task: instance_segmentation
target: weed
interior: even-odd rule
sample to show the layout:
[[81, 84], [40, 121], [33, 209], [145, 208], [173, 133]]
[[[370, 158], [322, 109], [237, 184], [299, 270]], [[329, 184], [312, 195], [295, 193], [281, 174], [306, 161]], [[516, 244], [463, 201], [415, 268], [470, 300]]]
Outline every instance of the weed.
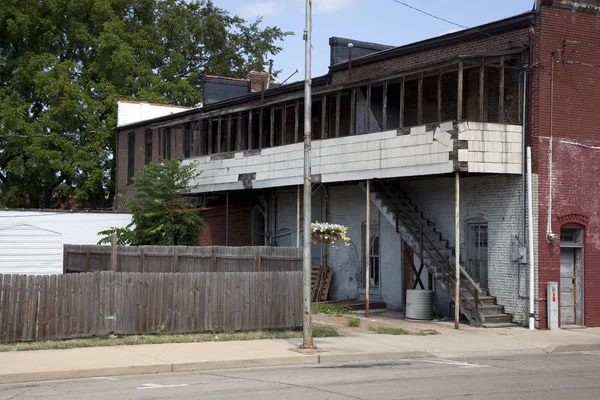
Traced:
[[350, 327], [359, 327], [361, 323], [361, 319], [357, 317], [351, 316], [352, 317], [347, 317], [347, 325]]
[[319, 304], [314, 304], [312, 310], [313, 314], [321, 314], [338, 315], [347, 314], [351, 312], [351, 307], [348, 305], [341, 305], [329, 303], [317, 303]]

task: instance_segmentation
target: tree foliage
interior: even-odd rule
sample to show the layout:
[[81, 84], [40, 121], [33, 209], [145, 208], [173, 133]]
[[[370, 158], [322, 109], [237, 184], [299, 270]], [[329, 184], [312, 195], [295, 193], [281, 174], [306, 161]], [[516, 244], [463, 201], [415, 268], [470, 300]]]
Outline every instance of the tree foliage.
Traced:
[[190, 184], [199, 174], [195, 163], [183, 165], [182, 159], [164, 160], [160, 163], [150, 163], [133, 179], [132, 196], [123, 196], [128, 209], [132, 214], [132, 221], [126, 228], [114, 228], [98, 233], [105, 236], [98, 244], [110, 243], [112, 234], [116, 232], [118, 243], [122, 245], [161, 245], [165, 246], [178, 245], [197, 246], [198, 231], [203, 222], [200, 216], [189, 208], [195, 207], [183, 199], [182, 195], [190, 190]]
[[289, 34], [276, 27], [260, 28], [260, 20], [248, 22], [217, 7], [209, 0], [4, 0], [0, 4], [0, 205], [7, 207], [58, 207], [73, 196], [81, 207], [111, 206], [112, 196], [105, 200], [105, 188], [112, 192], [115, 173], [113, 159], [114, 128], [116, 124], [116, 105], [118, 100], [132, 100], [192, 106], [201, 101], [200, 83], [203, 74], [244, 77], [252, 70], [263, 70], [267, 59], [280, 51], [279, 41]]

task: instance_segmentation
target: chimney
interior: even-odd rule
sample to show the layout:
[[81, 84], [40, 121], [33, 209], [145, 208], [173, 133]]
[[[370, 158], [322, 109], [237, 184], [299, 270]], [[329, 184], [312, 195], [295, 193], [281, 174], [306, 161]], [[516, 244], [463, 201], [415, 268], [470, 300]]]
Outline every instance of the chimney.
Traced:
[[253, 71], [249, 73], [249, 78], [251, 86], [251, 92], [258, 92], [264, 89], [268, 89], [269, 78], [269, 74], [266, 72], [261, 72]]

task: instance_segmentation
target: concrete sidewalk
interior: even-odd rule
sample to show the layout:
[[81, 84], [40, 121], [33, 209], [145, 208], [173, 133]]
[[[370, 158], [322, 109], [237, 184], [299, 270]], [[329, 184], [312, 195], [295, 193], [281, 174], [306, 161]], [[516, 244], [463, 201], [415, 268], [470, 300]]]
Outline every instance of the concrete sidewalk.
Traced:
[[531, 331], [521, 328], [497, 329], [489, 330], [466, 327], [458, 331], [447, 328], [439, 330], [443, 333], [435, 336], [399, 336], [364, 334], [343, 337], [315, 339], [319, 350], [302, 354], [298, 349], [301, 339], [228, 342], [218, 342], [102, 347], [77, 349], [11, 352], [0, 353], [0, 384], [7, 383], [109, 376], [177, 372], [215, 369], [346, 362], [390, 360], [431, 357], [440, 358], [491, 357], [489, 356], [576, 351], [600, 351], [600, 328], [552, 331]]

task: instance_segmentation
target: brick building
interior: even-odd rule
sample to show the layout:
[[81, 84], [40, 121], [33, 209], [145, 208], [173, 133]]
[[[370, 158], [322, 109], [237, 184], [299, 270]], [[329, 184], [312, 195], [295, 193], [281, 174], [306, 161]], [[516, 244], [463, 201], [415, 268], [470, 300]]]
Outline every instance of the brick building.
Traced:
[[[539, 328], [546, 328], [546, 283], [559, 281], [560, 315], [562, 325], [600, 326], [600, 296], [591, 289], [600, 282], [600, 199], [598, 195], [600, 138], [595, 131], [600, 87], [596, 73], [600, 65], [600, 12], [596, 1], [539, 1], [533, 11], [471, 29], [399, 47], [388, 46], [331, 38], [331, 63], [328, 75], [313, 79], [312, 220], [346, 224], [352, 245], [338, 247], [313, 245], [313, 264], [327, 263], [334, 271], [330, 299], [360, 299], [369, 284], [372, 300], [385, 302], [389, 309], [404, 309], [406, 289], [418, 288], [435, 290], [435, 308], [440, 315], [452, 314], [455, 260], [455, 187], [457, 174], [460, 182], [460, 215], [461, 311], [472, 324], [489, 326], [510, 321], [525, 325], [529, 316], [529, 284], [527, 242], [533, 240], [535, 251], [535, 318]], [[303, 155], [303, 82], [272, 87], [262, 74], [255, 74], [246, 82], [232, 81], [228, 96], [219, 99], [219, 91], [211, 91], [211, 101], [200, 107], [120, 126], [117, 130], [117, 192], [128, 193], [132, 176], [148, 162], [182, 155], [202, 171], [191, 194], [207, 208], [200, 244], [295, 246], [299, 241]], [[533, 185], [534, 238], [527, 238], [526, 185]], [[533, 147], [533, 181], [526, 182], [525, 146]], [[372, 272], [367, 280], [364, 270], [367, 241], [370, 246]], [[366, 239], [366, 218], [371, 220], [370, 239]], [[371, 215], [366, 216], [366, 201], [372, 202]]]

